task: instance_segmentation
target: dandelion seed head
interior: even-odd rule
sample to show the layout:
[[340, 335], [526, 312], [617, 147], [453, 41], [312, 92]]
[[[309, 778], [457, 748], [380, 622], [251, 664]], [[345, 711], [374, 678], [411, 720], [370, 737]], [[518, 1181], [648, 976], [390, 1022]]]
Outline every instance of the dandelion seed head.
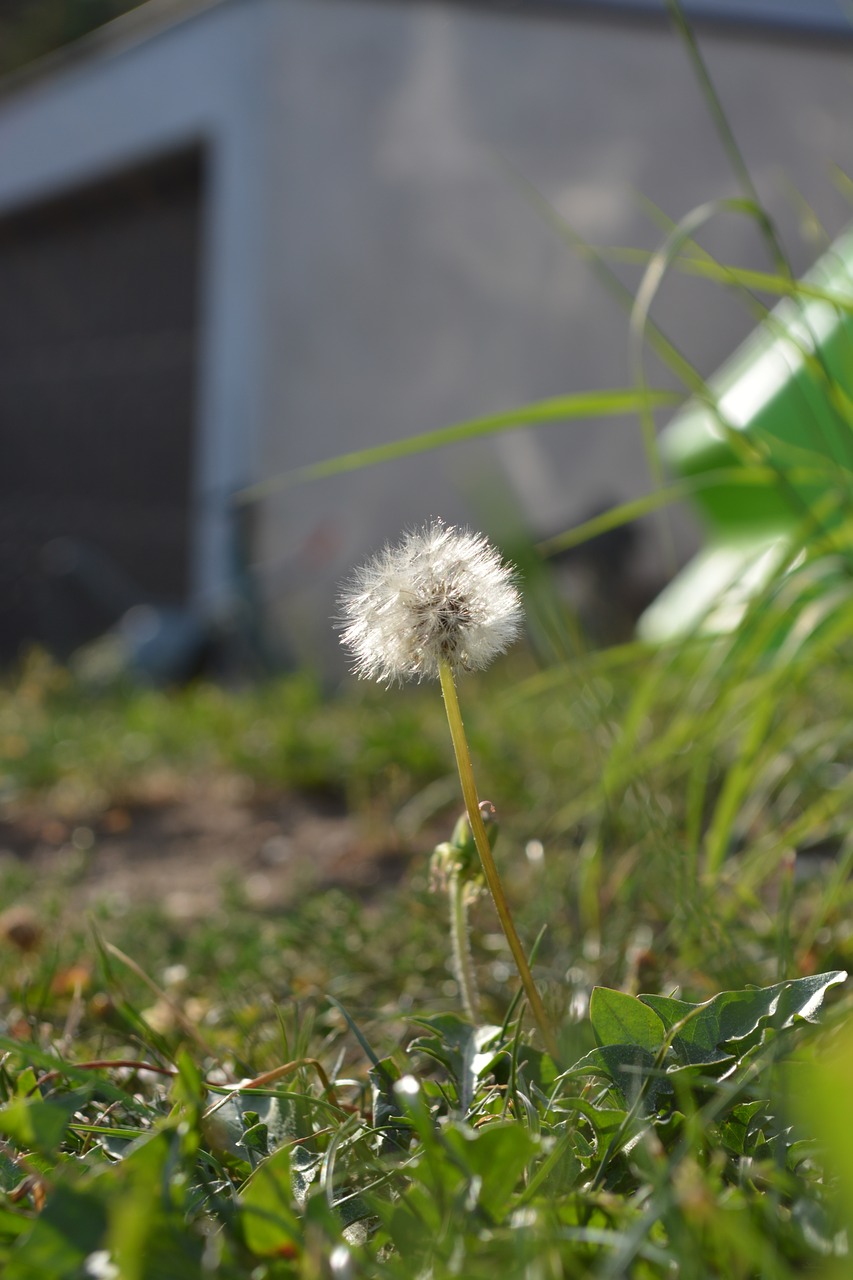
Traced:
[[409, 679], [438, 678], [442, 661], [456, 670], [483, 669], [518, 637], [523, 610], [513, 571], [483, 535], [434, 521], [406, 534], [398, 544], [388, 546], [354, 574], [341, 593], [342, 623], [341, 643], [353, 654], [353, 668], [360, 677], [388, 683]]

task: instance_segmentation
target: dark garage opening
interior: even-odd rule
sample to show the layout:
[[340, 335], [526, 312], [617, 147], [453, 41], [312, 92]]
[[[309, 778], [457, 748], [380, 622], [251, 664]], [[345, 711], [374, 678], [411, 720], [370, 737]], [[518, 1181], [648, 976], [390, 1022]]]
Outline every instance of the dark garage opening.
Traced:
[[202, 151], [196, 149], [0, 219], [0, 660], [9, 661], [28, 643], [41, 642], [62, 656], [104, 630], [131, 605], [144, 601], [181, 605], [188, 596], [200, 257], [200, 226], [204, 180]]

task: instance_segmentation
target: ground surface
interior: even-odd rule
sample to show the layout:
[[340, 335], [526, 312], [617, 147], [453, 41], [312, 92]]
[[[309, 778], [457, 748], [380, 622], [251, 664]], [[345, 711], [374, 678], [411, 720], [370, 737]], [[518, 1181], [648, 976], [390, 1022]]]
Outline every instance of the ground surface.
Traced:
[[67, 887], [71, 904], [82, 909], [100, 900], [119, 906], [128, 901], [155, 900], [174, 918], [193, 919], [207, 914], [221, 904], [224, 893], [237, 888], [251, 904], [266, 910], [286, 906], [304, 893], [321, 885], [337, 885], [361, 893], [398, 878], [406, 858], [386, 832], [374, 837], [336, 801], [265, 791], [239, 776], [151, 779], [146, 794], [125, 805], [115, 805], [91, 823], [59, 820], [42, 802], [25, 802], [0, 820], [0, 859], [25, 864], [47, 880]]

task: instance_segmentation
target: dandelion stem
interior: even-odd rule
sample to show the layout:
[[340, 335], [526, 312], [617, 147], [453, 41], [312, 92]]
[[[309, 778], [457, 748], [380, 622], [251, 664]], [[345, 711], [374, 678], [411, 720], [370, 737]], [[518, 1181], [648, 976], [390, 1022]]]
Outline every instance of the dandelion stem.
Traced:
[[475, 1024], [478, 1020], [478, 994], [471, 953], [467, 917], [467, 904], [465, 896], [465, 883], [461, 874], [453, 870], [448, 879], [448, 893], [450, 908], [450, 922], [455, 974], [459, 988], [462, 1005], [466, 1014]]
[[439, 671], [441, 686], [467, 814], [488, 886], [504, 933], [515, 961], [524, 991], [548, 1052], [556, 1061], [558, 1057], [556, 1039], [531, 973], [511, 915], [479, 807], [476, 785], [468, 745], [457, 694], [453, 670], [449, 662], [442, 660]]

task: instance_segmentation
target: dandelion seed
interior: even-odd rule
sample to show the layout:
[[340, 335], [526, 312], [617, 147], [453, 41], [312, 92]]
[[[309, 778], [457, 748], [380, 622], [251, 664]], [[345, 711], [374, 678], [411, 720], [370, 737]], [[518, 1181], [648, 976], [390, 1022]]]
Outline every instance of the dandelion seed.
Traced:
[[513, 571], [483, 535], [454, 528], [436, 520], [405, 535], [399, 545], [389, 546], [356, 572], [341, 594], [342, 624], [341, 642], [354, 654], [354, 670], [360, 677], [387, 682], [440, 677], [441, 665], [447, 663], [454, 671], [483, 669], [519, 636], [523, 610]]

